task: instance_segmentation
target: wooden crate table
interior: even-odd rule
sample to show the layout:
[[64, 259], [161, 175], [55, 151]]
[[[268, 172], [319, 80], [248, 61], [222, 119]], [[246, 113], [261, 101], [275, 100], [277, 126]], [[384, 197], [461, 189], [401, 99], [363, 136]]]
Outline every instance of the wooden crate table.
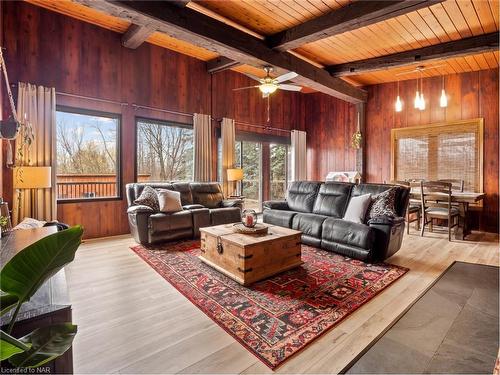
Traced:
[[233, 223], [209, 227], [200, 228], [201, 236], [201, 260], [232, 279], [243, 285], [248, 285], [255, 282], [296, 267], [302, 264], [300, 242], [302, 232], [286, 228], [265, 224], [269, 229], [266, 235], [252, 235], [235, 233], [233, 229]]

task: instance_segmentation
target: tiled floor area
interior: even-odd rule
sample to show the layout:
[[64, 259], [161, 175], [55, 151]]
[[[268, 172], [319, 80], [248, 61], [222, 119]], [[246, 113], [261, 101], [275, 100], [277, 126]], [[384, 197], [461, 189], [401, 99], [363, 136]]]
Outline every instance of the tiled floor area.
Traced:
[[346, 373], [454, 373], [461, 374], [465, 373], [492, 374], [499, 346], [499, 267], [457, 262], [417, 301], [402, 318], [349, 369]]

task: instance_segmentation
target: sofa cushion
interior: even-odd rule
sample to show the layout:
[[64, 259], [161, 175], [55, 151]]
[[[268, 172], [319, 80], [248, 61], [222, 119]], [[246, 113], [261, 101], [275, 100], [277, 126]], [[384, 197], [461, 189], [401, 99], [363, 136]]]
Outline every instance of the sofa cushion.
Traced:
[[395, 208], [396, 201], [396, 195], [398, 191], [398, 187], [393, 187], [389, 189], [376, 195], [372, 196], [372, 202], [369, 209], [368, 214], [368, 219], [380, 216], [389, 216], [396, 217], [397, 215]]
[[372, 249], [375, 238], [375, 230], [367, 225], [350, 222], [342, 219], [328, 218], [323, 222], [322, 233], [322, 240], [348, 245], [368, 250], [368, 249]]
[[274, 225], [288, 228], [292, 228], [292, 222], [293, 218], [297, 213], [297, 212], [285, 210], [267, 209], [263, 211], [263, 222]]
[[337, 182], [329, 182], [321, 185], [316, 199], [314, 204], [313, 213], [339, 218], [342, 218], [346, 209], [350, 194], [353, 184]]
[[368, 210], [372, 202], [371, 194], [359, 195], [361, 196], [352, 197], [349, 201], [348, 205], [343, 218], [345, 220], [357, 223], [365, 223], [365, 218]]
[[322, 227], [323, 222], [329, 217], [326, 216], [314, 214], [298, 213], [293, 217], [292, 224], [292, 229], [302, 231], [303, 235], [311, 236], [316, 238], [321, 239]]
[[156, 190], [149, 186], [145, 186], [139, 196], [139, 197], [134, 200], [134, 204], [139, 205], [147, 206], [153, 209], [154, 212], [158, 212], [160, 208], [159, 205], [158, 196]]
[[197, 204], [191, 204], [187, 205], [182, 205], [183, 209], [188, 210], [200, 209], [205, 208], [203, 205]]
[[169, 214], [163, 213], [159, 213], [153, 214], [149, 217], [150, 223], [151, 232], [153, 233], [165, 231], [170, 231], [192, 227], [192, 219], [191, 212], [185, 210]]
[[210, 225], [217, 225], [233, 223], [241, 221], [241, 211], [239, 207], [230, 207], [226, 208], [220, 208], [210, 209]]
[[217, 183], [191, 183], [190, 186], [194, 204], [200, 204], [208, 208], [215, 208], [220, 207], [223, 199], [223, 194], [219, 184]]
[[190, 183], [175, 182], [177, 183], [172, 183], [172, 190], [174, 190], [180, 192], [181, 196], [181, 204], [184, 206], [193, 204], [193, 199], [190, 186]]
[[313, 208], [319, 188], [320, 188], [321, 184], [320, 182], [298, 181], [293, 181], [287, 193], [287, 202], [290, 210], [299, 212], [310, 213], [313, 211]]
[[159, 212], [169, 213], [176, 212], [183, 210], [183, 208], [181, 204], [180, 193], [176, 191], [164, 189], [157, 189], [158, 198], [159, 206]]
[[397, 190], [395, 202], [395, 209], [398, 216], [405, 216], [406, 209], [408, 202], [409, 193], [410, 189], [402, 186], [398, 186], [383, 184], [373, 184], [369, 183], [367, 184], [363, 184], [355, 185], [352, 190], [351, 196], [357, 196], [366, 194], [370, 194], [373, 196], [395, 187]]

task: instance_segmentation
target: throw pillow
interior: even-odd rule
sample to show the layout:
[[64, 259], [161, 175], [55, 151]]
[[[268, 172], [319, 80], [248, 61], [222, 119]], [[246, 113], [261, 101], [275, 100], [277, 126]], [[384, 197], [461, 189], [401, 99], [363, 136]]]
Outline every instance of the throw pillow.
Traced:
[[345, 220], [357, 223], [364, 223], [367, 211], [372, 201], [371, 194], [366, 194], [358, 196], [351, 198], [343, 218]]
[[368, 212], [368, 219], [380, 216], [398, 217], [395, 206], [396, 196], [398, 191], [398, 187], [394, 187], [387, 190], [376, 195], [372, 196], [372, 203]]
[[13, 230], [20, 230], [31, 229], [40, 228], [44, 226], [46, 222], [45, 221], [41, 221], [31, 218], [24, 218], [21, 222], [14, 227]]
[[134, 204], [147, 206], [151, 208], [156, 212], [158, 212], [160, 208], [159, 209], [158, 195], [156, 191], [156, 190], [149, 186], [145, 186], [142, 192], [139, 197], [135, 200], [134, 199]]
[[166, 213], [182, 211], [183, 210], [181, 202], [181, 196], [179, 191], [173, 191], [165, 189], [159, 189], [157, 190], [159, 206], [159, 210]]

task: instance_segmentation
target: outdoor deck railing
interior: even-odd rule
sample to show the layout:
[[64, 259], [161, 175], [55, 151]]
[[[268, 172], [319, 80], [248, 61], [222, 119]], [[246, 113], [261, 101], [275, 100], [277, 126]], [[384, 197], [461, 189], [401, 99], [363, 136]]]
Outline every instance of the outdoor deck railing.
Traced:
[[83, 199], [107, 197], [113, 197], [117, 196], [116, 187], [116, 182], [85, 181], [81, 182], [57, 182], [57, 193], [58, 199]]

